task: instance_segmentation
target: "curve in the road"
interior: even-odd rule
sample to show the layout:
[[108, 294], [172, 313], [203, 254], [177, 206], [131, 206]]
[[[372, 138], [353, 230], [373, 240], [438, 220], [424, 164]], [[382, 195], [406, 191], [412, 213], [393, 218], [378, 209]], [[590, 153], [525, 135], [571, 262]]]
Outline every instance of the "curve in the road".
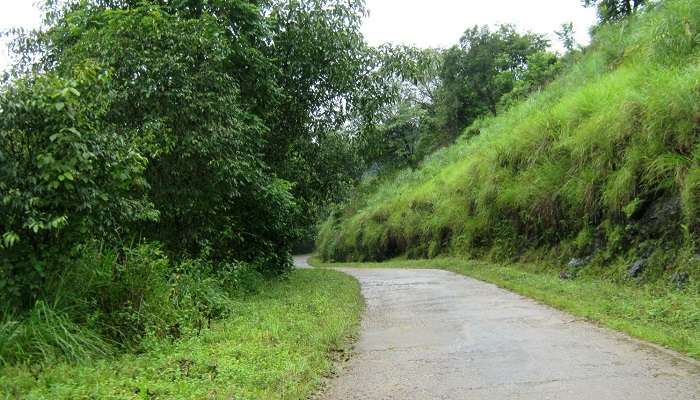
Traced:
[[671, 352], [664, 351], [616, 332], [604, 329], [492, 285], [442, 270], [392, 269], [341, 269], [360, 280], [367, 307], [355, 356], [332, 382], [323, 397], [330, 400], [363, 399], [446, 399], [511, 400], [515, 399], [612, 400], [679, 400], [700, 399], [700, 365]]

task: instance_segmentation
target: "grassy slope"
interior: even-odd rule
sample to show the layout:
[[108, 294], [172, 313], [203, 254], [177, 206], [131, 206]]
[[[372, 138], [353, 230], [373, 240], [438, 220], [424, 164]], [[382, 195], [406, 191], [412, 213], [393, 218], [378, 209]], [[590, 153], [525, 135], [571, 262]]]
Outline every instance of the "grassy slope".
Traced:
[[259, 293], [238, 302], [234, 316], [218, 322], [202, 334], [173, 343], [165, 343], [147, 353], [74, 365], [66, 364], [37, 367], [10, 367], [0, 370], [0, 398], [47, 399], [135, 399], [158, 398], [199, 399], [304, 399], [314, 391], [331, 366], [330, 352], [341, 349], [356, 327], [362, 309], [358, 283], [348, 276], [332, 271], [295, 271], [288, 281], [274, 282]]
[[398, 259], [381, 263], [353, 263], [331, 264], [312, 258], [309, 262], [318, 267], [348, 266], [353, 267], [389, 267], [434, 268], [444, 269], [493, 283], [582, 317], [689, 355], [700, 360], [700, 293], [680, 292], [659, 287], [644, 286], [640, 287], [621, 286], [612, 282], [588, 278], [573, 280], [561, 280], [556, 274], [544, 271], [534, 264], [508, 265], [498, 265], [452, 258], [440, 258], [429, 260], [412, 260]]
[[700, 8], [695, 0], [667, 0], [657, 9], [630, 20], [627, 24], [604, 27], [577, 63], [545, 90], [495, 118], [477, 122], [480, 135], [462, 138], [454, 145], [435, 154], [417, 170], [405, 172], [378, 187], [373, 194], [353, 200], [323, 224], [318, 243], [319, 253], [324, 260], [382, 260], [404, 255], [412, 259], [447, 255], [492, 259], [549, 260], [564, 265], [570, 257], [592, 256], [591, 266], [618, 266], [603, 272], [616, 280], [624, 275], [624, 269], [641, 256], [648, 261], [642, 280], [668, 279], [676, 270], [691, 275], [690, 282], [700, 282], [700, 262], [693, 256], [700, 228]]

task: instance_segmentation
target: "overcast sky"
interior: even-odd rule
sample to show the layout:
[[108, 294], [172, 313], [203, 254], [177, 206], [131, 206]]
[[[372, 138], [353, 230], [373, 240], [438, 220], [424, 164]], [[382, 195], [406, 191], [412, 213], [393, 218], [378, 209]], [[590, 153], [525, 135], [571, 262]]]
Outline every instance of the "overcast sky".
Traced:
[[573, 22], [579, 43], [586, 45], [589, 41], [588, 31], [596, 19], [595, 10], [582, 7], [580, 0], [366, 0], [370, 15], [364, 24], [363, 31], [370, 44], [376, 45], [387, 42], [416, 45], [422, 47], [448, 47], [456, 43], [466, 29], [475, 25], [514, 23], [521, 31], [526, 30], [549, 35], [555, 48], [560, 48], [553, 33], [563, 22]]
[[[516, 24], [520, 30], [528, 30], [549, 35], [555, 48], [561, 48], [552, 33], [564, 22], [573, 22], [577, 33], [577, 39], [582, 44], [588, 44], [588, 30], [595, 20], [595, 10], [582, 8], [580, 0], [382, 0], [366, 0], [370, 15], [364, 24], [363, 31], [368, 42], [373, 45], [390, 42], [396, 44], [410, 44], [422, 47], [447, 47], [456, 43], [465, 29], [474, 25], [512, 23]], [[34, 28], [40, 24], [40, 12], [36, 6], [37, 0], [0, 0], [0, 31], [15, 27]], [[4, 69], [9, 62], [6, 38], [0, 38], [0, 70]]]

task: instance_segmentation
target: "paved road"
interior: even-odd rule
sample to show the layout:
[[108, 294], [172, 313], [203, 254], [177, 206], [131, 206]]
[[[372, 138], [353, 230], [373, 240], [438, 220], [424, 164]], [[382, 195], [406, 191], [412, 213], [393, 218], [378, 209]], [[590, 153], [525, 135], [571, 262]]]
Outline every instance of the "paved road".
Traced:
[[513, 400], [517, 399], [664, 400], [700, 399], [700, 365], [669, 352], [662, 351], [618, 333], [603, 329], [523, 297], [482, 282], [441, 270], [361, 269], [341, 269], [360, 280], [367, 305], [355, 356], [330, 383], [324, 398], [330, 400], [361, 399], [436, 399]]

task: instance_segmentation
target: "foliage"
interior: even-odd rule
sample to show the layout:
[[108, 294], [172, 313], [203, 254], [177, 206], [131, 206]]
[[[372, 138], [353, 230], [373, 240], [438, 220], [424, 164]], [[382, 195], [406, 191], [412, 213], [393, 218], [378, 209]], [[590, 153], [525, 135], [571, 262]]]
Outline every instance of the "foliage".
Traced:
[[468, 28], [461, 38], [458, 46], [454, 46], [446, 52], [440, 75], [439, 97], [436, 103], [440, 123], [453, 137], [477, 118], [488, 113], [496, 115], [498, 104], [502, 96], [512, 91], [516, 82], [523, 79], [528, 69], [529, 60], [535, 55], [545, 51], [549, 42], [541, 35], [531, 33], [519, 34], [512, 25], [502, 25], [493, 32], [488, 26]]
[[147, 244], [115, 250], [103, 244], [90, 243], [77, 247], [62, 271], [54, 273], [47, 279], [44, 298], [36, 302], [28, 312], [21, 313], [5, 310], [0, 328], [0, 341], [3, 345], [2, 362], [7, 364], [28, 363], [74, 362], [115, 355], [118, 350], [146, 351], [153, 345], [167, 339], [176, 340], [208, 328], [212, 322], [229, 316], [235, 310], [233, 303], [235, 298], [256, 293], [263, 285], [263, 276], [258, 272], [260, 266], [239, 262], [235, 264], [213, 264], [204, 260], [185, 260], [174, 265], [155, 244]]
[[320, 255], [327, 260], [382, 260], [401, 255], [416, 258], [445, 254], [495, 259], [548, 260], [561, 267], [574, 257], [589, 259], [586, 268], [613, 280], [625, 280], [629, 272], [622, 266], [646, 259], [645, 270], [637, 278], [641, 283], [672, 279], [675, 274], [687, 275], [690, 283], [700, 279], [700, 270], [692, 261], [697, 244], [695, 207], [698, 115], [698, 35], [700, 12], [691, 0], [669, 0], [662, 7], [632, 16], [627, 24], [601, 26], [592, 45], [577, 62], [542, 91], [496, 117], [483, 118], [467, 129], [455, 145], [433, 154], [418, 169], [401, 171], [382, 183], [362, 199], [355, 199], [323, 222], [318, 243]]
[[367, 165], [380, 165], [385, 172], [408, 166], [414, 169], [422, 159], [444, 141], [435, 129], [435, 104], [439, 83], [439, 73], [443, 60], [442, 50], [430, 49], [420, 49], [404, 46], [394, 47], [386, 45], [379, 49], [377, 64], [379, 65], [372, 78], [379, 87], [383, 87], [385, 98], [371, 110], [371, 114], [364, 123], [361, 135], [363, 159]]
[[114, 127], [102, 122], [108, 112], [106, 99], [112, 88], [111, 75], [99, 71], [93, 64], [75, 65], [67, 79], [50, 74], [19, 80], [0, 93], [0, 183], [2, 240], [0, 258], [0, 298], [3, 304], [18, 306], [32, 304], [45, 293], [44, 278], [57, 272], [65, 258], [66, 251], [92, 233], [117, 241], [129, 234], [129, 224], [155, 219], [158, 215], [144, 193], [146, 186], [144, 175], [147, 161], [138, 148]]
[[559, 31], [555, 31], [555, 33], [567, 52], [571, 52], [575, 50], [578, 45], [577, 45], [575, 37], [575, 32], [574, 27], [572, 22], [568, 22], [562, 24]]
[[330, 353], [344, 350], [348, 336], [354, 334], [360, 317], [361, 301], [358, 283], [349, 276], [333, 271], [297, 271], [291, 273], [288, 280], [266, 281], [258, 293], [231, 299], [229, 308], [234, 311], [221, 320], [212, 323], [211, 329], [184, 335], [179, 341], [159, 340], [141, 354], [127, 354], [94, 361], [86, 361], [75, 364], [61, 363], [44, 364], [41, 368], [22, 365], [0, 367], [0, 391], [11, 398], [36, 399], [114, 398], [139, 399], [146, 397], [171, 398], [254, 399], [304, 399], [313, 393], [331, 369]]
[[649, 2], [646, 0], [581, 0], [585, 7], [595, 7], [597, 8], [599, 20], [603, 23], [619, 21], [625, 18], [644, 6]]
[[141, 149], [150, 159], [146, 174], [151, 199], [160, 213], [159, 221], [139, 228], [150, 239], [160, 241], [171, 254], [197, 257], [205, 253], [215, 260], [239, 259], [250, 262], [259, 257], [268, 258], [270, 271], [288, 268], [286, 250], [293, 232], [289, 225], [293, 204], [288, 184], [275, 178], [265, 166], [260, 154], [264, 149], [266, 128], [256, 116], [244, 110], [237, 82], [228, 71], [231, 59], [241, 57], [226, 39], [226, 30], [214, 17], [203, 14], [194, 20], [169, 14], [167, 9], [147, 4], [123, 9], [107, 9], [99, 7], [78, 7], [47, 31], [50, 45], [44, 58], [58, 60], [59, 70], [83, 59], [93, 59], [112, 72], [116, 95], [110, 105], [108, 123], [138, 132]]

